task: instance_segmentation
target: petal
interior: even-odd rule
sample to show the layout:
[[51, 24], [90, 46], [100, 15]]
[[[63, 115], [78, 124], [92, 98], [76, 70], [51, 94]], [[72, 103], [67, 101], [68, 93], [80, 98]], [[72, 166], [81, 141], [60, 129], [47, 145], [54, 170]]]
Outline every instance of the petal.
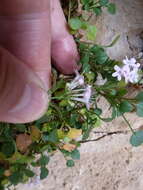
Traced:
[[122, 69], [117, 65], [115, 65], [114, 68], [116, 71], [120, 71]]
[[136, 59], [135, 58], [131, 58], [130, 61], [131, 64], [135, 64], [136, 63]]
[[117, 77], [119, 74], [120, 73], [116, 72], [112, 74], [113, 77]]
[[121, 75], [118, 75], [117, 77], [118, 81], [121, 81]]

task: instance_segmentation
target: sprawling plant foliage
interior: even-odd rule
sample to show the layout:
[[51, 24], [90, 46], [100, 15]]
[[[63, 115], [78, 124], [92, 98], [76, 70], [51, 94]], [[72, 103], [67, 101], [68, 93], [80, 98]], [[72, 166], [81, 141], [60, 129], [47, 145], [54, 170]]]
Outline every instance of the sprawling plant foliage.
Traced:
[[[131, 60], [128, 59], [124, 60], [124, 64], [128, 63], [128, 69], [130, 69], [130, 73], [121, 73], [117, 71], [124, 71], [123, 64], [122, 62], [110, 59], [106, 53], [106, 48], [113, 46], [120, 37], [116, 37], [114, 41], [107, 46], [103, 46], [95, 44], [94, 41], [96, 37], [97, 27], [88, 23], [93, 14], [100, 15], [103, 9], [107, 9], [113, 15], [116, 11], [115, 5], [107, 0], [82, 0], [80, 1], [74, 0], [69, 2], [68, 6], [64, 6], [64, 0], [63, 3], [63, 7], [68, 20], [70, 32], [74, 35], [77, 43], [81, 58], [79, 62], [81, 69], [80, 73], [75, 70], [75, 76], [66, 76], [60, 75], [57, 71], [53, 69], [53, 84], [52, 89], [48, 92], [51, 97], [51, 101], [48, 109], [45, 115], [40, 119], [32, 123], [26, 124], [12, 124], [0, 123], [0, 190], [14, 186], [20, 183], [25, 183], [31, 178], [35, 177], [34, 168], [39, 167], [40, 169], [40, 178], [41, 180], [47, 177], [49, 172], [47, 166], [56, 150], [61, 151], [67, 162], [66, 163], [68, 167], [74, 166], [74, 161], [80, 159], [80, 155], [78, 148], [82, 142], [88, 139], [90, 133], [93, 128], [99, 127], [102, 121], [109, 122], [119, 116], [123, 117], [130, 128], [133, 134], [130, 141], [133, 146], [137, 146], [143, 143], [143, 131], [134, 131], [125, 117], [125, 112], [136, 112], [138, 116], [143, 117], [143, 92], [139, 92], [133, 99], [128, 97], [128, 82], [136, 83], [132, 85], [140, 86], [142, 82], [141, 73], [141, 69], [137, 68], [135, 58]], [[106, 118], [102, 117], [102, 110], [98, 102], [98, 98], [102, 96], [109, 102], [111, 114], [111, 116]], [[132, 66], [136, 67], [136, 72], [132, 73], [131, 64], [135, 63]], [[85, 42], [82, 38], [83, 30], [86, 38]]]

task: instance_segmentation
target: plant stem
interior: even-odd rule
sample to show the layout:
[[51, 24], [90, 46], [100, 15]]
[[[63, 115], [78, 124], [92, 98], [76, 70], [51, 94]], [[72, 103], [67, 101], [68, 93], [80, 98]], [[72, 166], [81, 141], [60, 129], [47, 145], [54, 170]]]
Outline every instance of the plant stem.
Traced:
[[68, 18], [68, 24], [71, 17], [71, 0], [69, 0], [69, 5]]
[[135, 132], [131, 126], [129, 122], [124, 115], [123, 113], [122, 116], [125, 122], [126, 122], [130, 129], [133, 134], [135, 133]]

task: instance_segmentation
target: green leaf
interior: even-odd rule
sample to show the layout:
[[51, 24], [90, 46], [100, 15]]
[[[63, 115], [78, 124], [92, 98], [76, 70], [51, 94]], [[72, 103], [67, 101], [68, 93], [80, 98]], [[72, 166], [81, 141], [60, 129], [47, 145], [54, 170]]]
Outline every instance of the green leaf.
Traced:
[[90, 59], [89, 53], [87, 53], [83, 55], [81, 59], [81, 63], [84, 64], [88, 64]]
[[131, 112], [133, 110], [133, 106], [127, 101], [124, 101], [120, 104], [119, 109], [119, 110], [122, 114], [126, 112]]
[[71, 28], [71, 29], [75, 30], [79, 30], [82, 26], [82, 21], [78, 18], [72, 18], [69, 20], [69, 24]]
[[44, 166], [48, 164], [50, 159], [48, 159], [50, 158], [44, 155], [42, 156], [41, 157], [38, 161], [38, 163], [42, 166]]
[[143, 92], [139, 92], [137, 96], [135, 98], [137, 101], [142, 102], [143, 102]]
[[102, 7], [103, 6], [107, 5], [109, 1], [107, 0], [100, 0], [99, 3]]
[[137, 103], [137, 114], [139, 117], [143, 117], [143, 103], [139, 103], [138, 105]]
[[22, 182], [22, 180], [23, 176], [21, 172], [17, 171], [15, 172], [10, 176], [9, 177], [10, 182], [15, 185], [16, 185], [21, 182]]
[[29, 177], [34, 177], [35, 173], [34, 175], [34, 172], [28, 169], [25, 169], [24, 171], [26, 176]]
[[44, 140], [42, 141], [49, 142], [47, 141], [54, 143], [58, 142], [59, 141], [58, 137], [57, 130], [53, 130], [52, 133], [51, 131], [49, 135], [43, 135], [42, 139]]
[[16, 129], [20, 132], [25, 132], [26, 130], [26, 126], [23, 124], [16, 124], [14, 125]]
[[95, 40], [97, 32], [97, 30], [96, 26], [92, 25], [89, 25], [87, 29], [87, 39], [92, 41]]
[[90, 71], [91, 67], [90, 64], [83, 64], [83, 70], [85, 73]]
[[1, 148], [2, 153], [3, 153], [8, 157], [12, 156], [14, 154], [15, 148], [13, 143], [11, 142], [5, 142], [2, 146], [2, 150]]
[[102, 11], [101, 7], [96, 7], [94, 8], [93, 9], [94, 12], [97, 16], [101, 15]]
[[99, 64], [103, 64], [107, 61], [108, 57], [104, 49], [97, 47], [98, 48], [93, 49], [95, 48], [91, 49], [94, 51], [96, 60], [98, 63]]
[[109, 5], [108, 3], [108, 12], [111, 14], [115, 14], [116, 12], [116, 7], [114, 3], [110, 3]]
[[86, 5], [87, 4], [89, 3], [89, 0], [81, 0], [82, 4]]
[[100, 108], [96, 108], [94, 111], [97, 116], [98, 114], [98, 116], [102, 114], [102, 110]]
[[75, 165], [73, 160], [67, 160], [66, 165], [69, 167], [73, 167]]
[[81, 159], [80, 158], [80, 153], [76, 148], [75, 150], [71, 152], [71, 155], [72, 159], [77, 160]]
[[143, 130], [139, 131], [138, 131], [133, 134], [130, 139], [130, 144], [131, 142], [132, 146], [136, 146], [135, 147], [142, 145], [140, 144], [143, 144]]
[[49, 170], [45, 167], [41, 167], [40, 179], [42, 180], [46, 178], [48, 176], [49, 172]]

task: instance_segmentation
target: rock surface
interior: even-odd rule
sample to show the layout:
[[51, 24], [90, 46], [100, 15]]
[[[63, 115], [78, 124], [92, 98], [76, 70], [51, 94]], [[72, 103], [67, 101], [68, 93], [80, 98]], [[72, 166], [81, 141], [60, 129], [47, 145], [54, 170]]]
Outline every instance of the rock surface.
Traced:
[[[132, 147], [129, 143], [129, 140], [131, 133], [121, 117], [112, 123], [103, 123], [101, 127], [97, 130], [106, 132], [97, 134], [93, 132], [91, 135], [91, 140], [108, 133], [109, 132], [120, 131], [120, 133], [116, 133], [111, 135], [107, 135], [103, 138], [95, 142], [84, 143], [80, 149], [81, 153], [81, 157], [80, 161], [77, 161], [74, 168], [67, 168], [63, 156], [59, 153], [55, 154], [49, 165], [50, 174], [48, 178], [43, 181], [43, 186], [42, 190], [143, 190], [143, 158], [142, 160], [143, 152], [143, 146], [136, 148]], [[105, 12], [99, 19], [92, 18], [92, 22], [96, 23], [99, 30], [97, 37], [97, 41], [101, 44], [109, 44], [114, 37], [119, 34], [121, 36], [120, 39], [116, 45], [108, 50], [109, 55], [113, 58], [120, 59], [124, 58], [126, 55], [131, 56], [136, 56], [139, 52], [143, 51], [143, 2], [142, 0], [115, 0], [118, 10], [115, 16], [110, 15]], [[143, 123], [143, 119], [137, 117], [133, 114], [129, 114], [127, 117], [134, 128], [139, 128]], [[106, 102], [102, 99], [102, 105], [105, 109], [105, 114], [108, 114], [108, 108]], [[27, 186], [20, 185], [18, 190], [23, 190], [27, 189]], [[39, 190], [39, 186], [35, 186], [32, 190]]]

